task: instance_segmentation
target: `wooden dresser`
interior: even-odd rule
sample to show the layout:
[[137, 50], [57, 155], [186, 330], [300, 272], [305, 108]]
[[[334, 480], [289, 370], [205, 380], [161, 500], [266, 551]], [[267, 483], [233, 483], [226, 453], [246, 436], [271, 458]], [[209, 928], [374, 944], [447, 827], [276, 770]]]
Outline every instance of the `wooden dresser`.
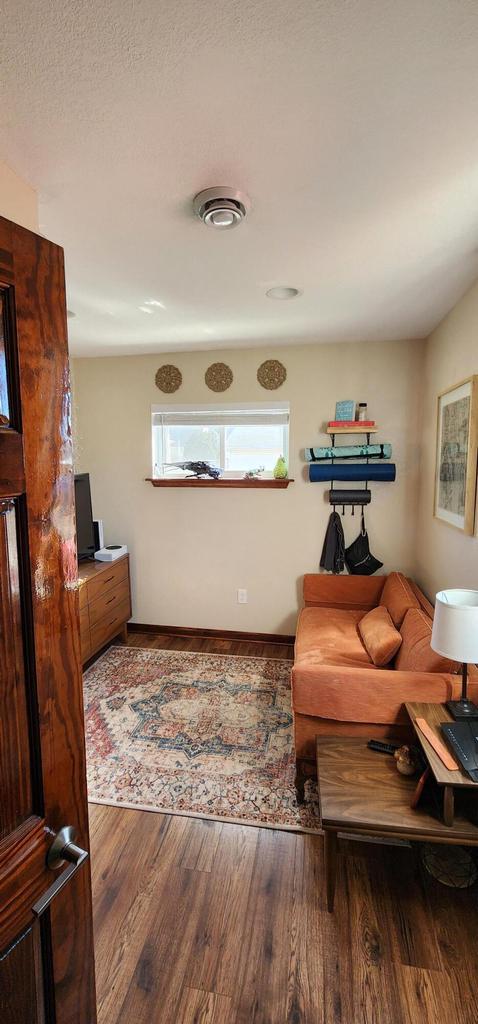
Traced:
[[129, 567], [129, 556], [126, 555], [116, 561], [107, 563], [99, 561], [80, 563], [78, 572], [79, 588], [81, 651], [83, 664], [111, 640], [121, 633], [126, 640], [126, 624], [131, 615], [131, 597]]

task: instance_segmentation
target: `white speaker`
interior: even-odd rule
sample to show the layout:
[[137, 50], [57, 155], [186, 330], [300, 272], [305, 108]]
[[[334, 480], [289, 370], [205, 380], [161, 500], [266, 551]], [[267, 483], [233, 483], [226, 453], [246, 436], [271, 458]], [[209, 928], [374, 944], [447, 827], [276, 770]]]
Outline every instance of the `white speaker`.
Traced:
[[95, 551], [101, 550], [104, 546], [104, 535], [103, 522], [102, 518], [97, 520], [93, 520], [94, 539], [95, 547]]
[[128, 553], [127, 545], [108, 545], [95, 552], [95, 559], [106, 562], [110, 562], [114, 561]]

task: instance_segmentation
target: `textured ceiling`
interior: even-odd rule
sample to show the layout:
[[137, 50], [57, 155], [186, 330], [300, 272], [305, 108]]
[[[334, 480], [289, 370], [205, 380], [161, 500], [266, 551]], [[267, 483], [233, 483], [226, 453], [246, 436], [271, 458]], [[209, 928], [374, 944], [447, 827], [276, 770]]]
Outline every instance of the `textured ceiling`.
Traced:
[[[70, 321], [71, 348], [77, 354], [111, 354], [259, 343], [420, 337], [428, 333], [478, 274], [478, 3], [474, 0], [164, 0], [5, 0], [2, 10], [0, 156], [40, 191], [40, 231], [65, 246], [69, 302], [77, 317]], [[254, 205], [246, 223], [223, 235], [205, 227], [191, 214], [191, 200], [197, 190], [217, 183], [245, 189]], [[271, 302], [264, 291], [281, 283], [301, 288], [304, 295], [290, 302]], [[139, 307], [153, 298], [162, 304], [143, 312]]]

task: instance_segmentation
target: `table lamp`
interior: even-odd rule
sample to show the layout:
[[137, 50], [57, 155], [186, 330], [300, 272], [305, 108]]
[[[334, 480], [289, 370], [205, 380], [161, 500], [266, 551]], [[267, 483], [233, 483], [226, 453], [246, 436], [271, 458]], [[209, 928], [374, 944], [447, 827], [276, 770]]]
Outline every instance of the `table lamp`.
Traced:
[[478, 718], [478, 706], [468, 699], [467, 686], [468, 664], [478, 662], [478, 591], [461, 589], [452, 589], [437, 592], [431, 642], [432, 649], [443, 656], [462, 663], [462, 691], [460, 701], [447, 701], [447, 707], [453, 717], [458, 720]]

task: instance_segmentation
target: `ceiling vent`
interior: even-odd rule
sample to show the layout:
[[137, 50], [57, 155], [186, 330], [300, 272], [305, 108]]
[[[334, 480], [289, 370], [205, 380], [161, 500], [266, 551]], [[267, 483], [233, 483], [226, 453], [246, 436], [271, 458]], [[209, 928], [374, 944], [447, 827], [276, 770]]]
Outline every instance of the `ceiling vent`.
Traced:
[[249, 197], [240, 191], [229, 187], [214, 187], [202, 191], [195, 196], [193, 203], [194, 211], [203, 223], [219, 230], [225, 230], [235, 227], [244, 220], [251, 206]]

